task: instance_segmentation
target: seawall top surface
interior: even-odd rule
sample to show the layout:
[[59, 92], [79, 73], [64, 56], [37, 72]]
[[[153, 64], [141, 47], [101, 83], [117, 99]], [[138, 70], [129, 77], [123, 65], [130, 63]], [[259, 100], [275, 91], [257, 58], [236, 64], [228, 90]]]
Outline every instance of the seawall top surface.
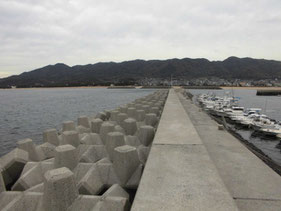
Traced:
[[203, 144], [199, 137], [194, 127], [184, 109], [179, 100], [177, 95], [173, 89], [171, 89], [165, 105], [157, 131], [153, 144], [174, 144], [172, 145], [179, 144]]
[[215, 166], [209, 156], [205, 147], [202, 143], [195, 129], [179, 100], [177, 95], [174, 90], [170, 90], [157, 131], [144, 171], [135, 199], [131, 210], [135, 211], [142, 210], [159, 210], [163, 211], [178, 210], [190, 210], [195, 211], [199, 210], [230, 211], [238, 210], [234, 201], [225, 187], [219, 175]]

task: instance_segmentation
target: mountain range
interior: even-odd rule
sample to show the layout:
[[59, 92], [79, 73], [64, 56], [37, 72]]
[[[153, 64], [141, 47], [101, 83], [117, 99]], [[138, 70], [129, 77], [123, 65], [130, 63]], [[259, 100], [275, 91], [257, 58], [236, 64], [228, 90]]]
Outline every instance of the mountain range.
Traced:
[[197, 78], [208, 77], [216, 77], [224, 79], [244, 79], [253, 80], [281, 78], [281, 61], [247, 58], [230, 57], [222, 61], [210, 61], [204, 58], [194, 59], [187, 58], [181, 59], [157, 60], [135, 60], [122, 62], [118, 63], [114, 62], [98, 63], [94, 64], [70, 66], [60, 63], [54, 65], [50, 65], [24, 73], [0, 79], [0, 88], [7, 88], [12, 86], [23, 87], [40, 87], [67, 86], [98, 85], [108, 85], [112, 83], [118, 84], [134, 83], [139, 80], [146, 78], [169, 79], [171, 75], [175, 78], [183, 78], [188, 80]]

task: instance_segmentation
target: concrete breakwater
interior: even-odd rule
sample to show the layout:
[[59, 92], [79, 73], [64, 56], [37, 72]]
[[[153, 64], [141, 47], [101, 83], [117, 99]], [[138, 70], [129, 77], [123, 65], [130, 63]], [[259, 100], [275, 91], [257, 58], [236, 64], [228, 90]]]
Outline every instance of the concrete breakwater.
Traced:
[[281, 90], [257, 90], [257, 91], [256, 95], [261, 96], [278, 96], [278, 95], [280, 96], [281, 94]]
[[190, 100], [183, 96], [179, 89], [171, 89], [168, 96], [146, 164], [132, 207], [132, 211], [154, 210], [169, 211], [184, 211], [188, 210], [197, 211], [228, 211], [232, 210], [251, 211], [280, 211], [281, 203], [281, 177], [264, 163], [235, 138], [225, 130], [221, 130], [217, 123], [213, 120]]
[[17, 148], [0, 158], [0, 204], [1, 210], [27, 210], [31, 211], [44, 210], [115, 210], [129, 210], [135, 192], [138, 187], [147, 158], [168, 92], [164, 89], [111, 111], [100, 112], [94, 117], [80, 116], [77, 121], [77, 127], [73, 121], [64, 122], [61, 131], [50, 129], [43, 132], [43, 144], [36, 146], [30, 138], [18, 141]]

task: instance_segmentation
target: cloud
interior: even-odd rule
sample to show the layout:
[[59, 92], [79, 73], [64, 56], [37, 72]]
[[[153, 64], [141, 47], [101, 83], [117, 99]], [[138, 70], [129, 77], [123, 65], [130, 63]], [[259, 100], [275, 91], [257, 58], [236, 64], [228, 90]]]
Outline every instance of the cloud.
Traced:
[[204, 57], [214, 60], [224, 59], [229, 56], [234, 55], [242, 57], [247, 56], [281, 60], [280, 50], [281, 42], [281, 12], [281, 0], [230, 0], [226, 1], [216, 0], [153, 0], [149, 1], [109, 0], [105, 1], [99, 0], [92, 1], [88, 0], [44, 0], [40, 1], [34, 0], [1, 0], [0, 5], [0, 75], [15, 74], [42, 66], [59, 62], [63, 62], [69, 65], [93, 63], [101, 61], [120, 61], [140, 58], [145, 59], [156, 59], [192, 57]]

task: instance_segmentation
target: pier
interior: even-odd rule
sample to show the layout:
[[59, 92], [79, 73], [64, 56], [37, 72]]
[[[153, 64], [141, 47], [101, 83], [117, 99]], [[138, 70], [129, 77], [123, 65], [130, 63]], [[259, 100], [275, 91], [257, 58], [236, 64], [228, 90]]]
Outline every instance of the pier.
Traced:
[[0, 158], [0, 206], [3, 211], [18, 211], [22, 210], [37, 211], [44, 210], [75, 211], [92, 210], [123, 211], [151, 211], [189, 211], [279, 211], [281, 206], [281, 177], [248, 149], [237, 139], [221, 127], [205, 113], [182, 94], [183, 89], [175, 88], [167, 90], [161, 90], [110, 111], [104, 111], [92, 116], [78, 116], [77, 123], [70, 121], [63, 122], [61, 131], [50, 129], [43, 132], [43, 144], [36, 146], [31, 139], [25, 139], [17, 142], [17, 148]]
[[250, 211], [280, 210], [281, 204], [281, 177], [264, 163], [235, 138], [225, 130], [218, 130], [218, 124], [203, 112], [189, 100], [185, 99], [181, 93], [171, 89], [168, 96], [158, 128], [135, 199], [132, 209], [133, 211], [146, 210], [236, 210]]

